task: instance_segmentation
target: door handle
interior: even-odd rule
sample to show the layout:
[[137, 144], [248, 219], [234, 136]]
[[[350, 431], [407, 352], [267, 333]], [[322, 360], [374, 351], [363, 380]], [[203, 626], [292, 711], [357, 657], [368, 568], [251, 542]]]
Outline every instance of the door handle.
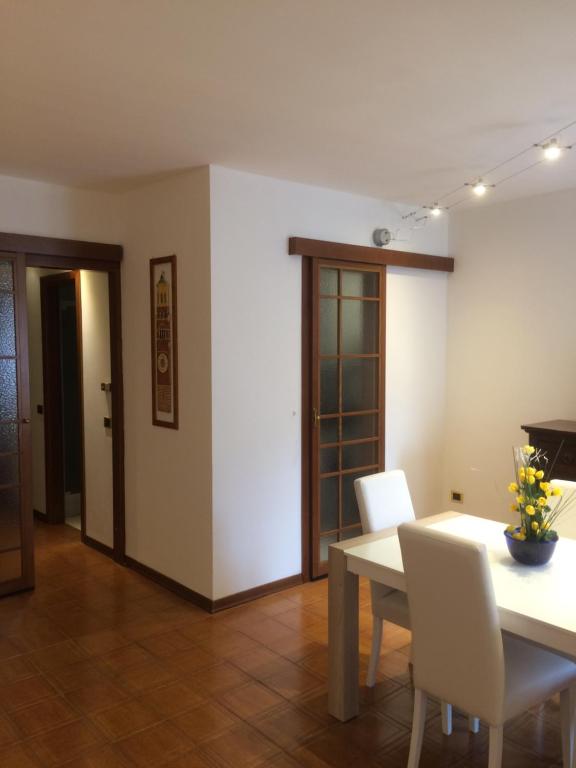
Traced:
[[22, 418], [21, 421], [22, 424], [30, 424], [31, 422], [30, 418]]
[[313, 408], [313, 426], [317, 428], [320, 421], [320, 416], [319, 411], [317, 408]]

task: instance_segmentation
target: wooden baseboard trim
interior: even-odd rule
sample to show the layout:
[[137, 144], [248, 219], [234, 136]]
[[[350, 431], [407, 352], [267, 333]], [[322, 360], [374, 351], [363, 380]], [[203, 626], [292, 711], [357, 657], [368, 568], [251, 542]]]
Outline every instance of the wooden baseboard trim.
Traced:
[[150, 567], [143, 564], [129, 556], [125, 556], [124, 561], [126, 565], [138, 573], [148, 578], [187, 601], [209, 612], [213, 612], [213, 601]]
[[246, 603], [271, 594], [276, 593], [303, 583], [303, 578], [302, 574], [297, 574], [292, 576], [272, 582], [267, 583], [254, 588], [250, 589], [221, 598], [212, 602], [212, 612], [217, 612]]
[[274, 593], [302, 584], [303, 580], [302, 573], [266, 584], [213, 601], [205, 596], [189, 588], [148, 566], [143, 564], [131, 557], [127, 556], [124, 559], [124, 564], [138, 573], [148, 578], [187, 601], [210, 613], [214, 613], [243, 604]]
[[82, 536], [82, 542], [88, 546], [114, 559], [114, 552], [113, 548], [98, 541], [86, 535]]
[[49, 523], [46, 513], [40, 511], [36, 509], [33, 509], [33, 515], [35, 519], [40, 521], [44, 523]]

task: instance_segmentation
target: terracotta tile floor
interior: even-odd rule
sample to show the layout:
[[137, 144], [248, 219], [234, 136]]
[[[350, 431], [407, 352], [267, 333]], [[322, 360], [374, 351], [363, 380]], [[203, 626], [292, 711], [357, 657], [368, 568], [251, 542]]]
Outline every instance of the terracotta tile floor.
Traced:
[[[39, 526], [37, 533], [37, 591], [0, 600], [0, 768], [64, 767], [73, 768], [252, 768], [263, 765], [278, 768], [403, 768], [407, 761], [412, 705], [408, 665], [408, 632], [387, 626], [377, 686], [372, 692], [363, 687], [361, 717], [342, 725], [326, 714], [327, 636], [327, 581], [308, 584], [212, 617], [80, 543], [78, 533], [70, 527]], [[504, 768], [543, 768], [561, 765], [558, 702], [553, 702], [512, 722], [506, 729]], [[484, 727], [478, 736], [468, 735], [465, 718], [456, 716], [453, 737], [442, 737], [437, 705], [430, 708], [421, 768], [474, 768], [487, 765], [487, 735]], [[363, 681], [370, 644], [369, 585], [361, 584], [361, 644]]]

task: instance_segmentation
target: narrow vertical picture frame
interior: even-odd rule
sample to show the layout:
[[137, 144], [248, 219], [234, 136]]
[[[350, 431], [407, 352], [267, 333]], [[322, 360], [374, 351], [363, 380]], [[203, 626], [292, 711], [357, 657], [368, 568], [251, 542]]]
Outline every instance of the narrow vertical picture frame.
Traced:
[[152, 423], [157, 426], [178, 429], [178, 360], [177, 337], [177, 280], [176, 255], [150, 259], [150, 289], [151, 335], [152, 389]]

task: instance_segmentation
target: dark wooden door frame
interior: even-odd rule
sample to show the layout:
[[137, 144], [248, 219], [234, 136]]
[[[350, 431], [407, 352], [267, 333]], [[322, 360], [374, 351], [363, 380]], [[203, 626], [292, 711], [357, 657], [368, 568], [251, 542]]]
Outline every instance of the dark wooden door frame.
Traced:
[[[40, 286], [42, 331], [44, 440], [45, 446], [45, 478], [46, 508], [42, 519], [52, 524], [65, 522], [64, 456], [63, 427], [63, 409], [61, 379], [61, 340], [58, 287], [62, 282], [73, 281], [76, 295], [77, 353], [79, 376], [80, 402], [83, 402], [81, 363], [81, 303], [79, 270], [73, 270], [40, 277]], [[83, 409], [80, 407], [79, 418], [82, 439], [84, 434], [83, 423]], [[82, 491], [82, 529], [84, 531], [84, 495]], [[82, 487], [84, 483], [84, 461], [82, 456], [81, 465]]]
[[384, 248], [380, 248], [347, 244], [297, 237], [290, 237], [288, 243], [288, 251], [290, 255], [298, 255], [314, 259], [323, 259], [334, 261], [356, 262], [368, 266], [372, 265], [391, 266], [449, 272], [454, 272], [454, 259], [450, 257], [444, 257], [427, 254], [400, 251]]
[[119, 245], [5, 233], [0, 233], [0, 251], [14, 254], [23, 275], [26, 266], [71, 270], [87, 269], [108, 272], [112, 389], [111, 393], [112, 415], [113, 491], [113, 519], [114, 545], [111, 551], [104, 545], [86, 538], [84, 542], [111, 555], [118, 562], [125, 563], [125, 484], [124, 461], [124, 409], [123, 386], [122, 348], [121, 283], [121, 263], [124, 249]]
[[[311, 580], [312, 558], [311, 522], [312, 516], [311, 458], [312, 454], [312, 343], [313, 326], [312, 321], [314, 309], [313, 292], [314, 261], [318, 259], [362, 264], [368, 266], [376, 264], [385, 267], [390, 266], [441, 271], [450, 273], [454, 271], [454, 258], [426, 254], [406, 252], [389, 249], [355, 245], [298, 237], [290, 237], [288, 241], [288, 254], [302, 256], [302, 316], [301, 321], [302, 333], [301, 358], [302, 384], [302, 408], [301, 431], [302, 436], [301, 499], [302, 557], [302, 577], [305, 582]], [[386, 281], [382, 289], [386, 297]], [[382, 388], [385, 379], [382, 375]], [[382, 397], [384, 402], [384, 393], [382, 389]]]

